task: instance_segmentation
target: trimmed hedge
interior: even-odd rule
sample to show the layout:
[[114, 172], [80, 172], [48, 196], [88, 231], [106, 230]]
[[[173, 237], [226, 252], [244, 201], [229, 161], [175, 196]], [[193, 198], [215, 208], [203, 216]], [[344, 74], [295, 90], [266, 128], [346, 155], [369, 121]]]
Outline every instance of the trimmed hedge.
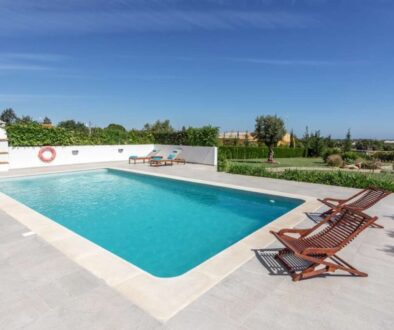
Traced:
[[365, 189], [370, 186], [374, 186], [394, 192], [394, 179], [392, 174], [366, 174], [354, 172], [339, 171], [299, 170], [292, 170], [288, 169], [282, 172], [270, 171], [263, 166], [252, 166], [244, 164], [227, 164], [226, 169], [228, 173], [265, 177], [271, 178], [322, 184]]
[[31, 124], [27, 125], [21, 125], [17, 124], [15, 125], [10, 125], [6, 127], [7, 135], [10, 145], [15, 147], [20, 146], [31, 146], [54, 145], [54, 146], [61, 145], [67, 145], [78, 144], [76, 143], [78, 140], [76, 134], [63, 128], [49, 127], [43, 127], [40, 125]]
[[[226, 159], [251, 159], [268, 158], [268, 147], [248, 147], [226, 146], [220, 146], [218, 151], [220, 156], [224, 157]], [[283, 148], [277, 147], [279, 148], [274, 148], [274, 158], [288, 158], [303, 157], [304, 153], [304, 148]]]
[[181, 131], [170, 133], [161, 134], [153, 133], [148, 130], [131, 130], [129, 131], [117, 129], [113, 127], [102, 128], [96, 127], [91, 129], [91, 133], [78, 131], [60, 127], [45, 127], [37, 123], [27, 123], [23, 124], [18, 124], [8, 125], [6, 128], [10, 145], [14, 147], [51, 145], [56, 146], [81, 145], [104, 145], [127, 144], [143, 144], [152, 143], [199, 146], [217, 146], [218, 128], [209, 126], [205, 126], [200, 128], [194, 128], [190, 127]]
[[216, 146], [218, 142], [218, 138], [219, 130], [217, 127], [208, 126], [204, 126], [200, 128], [195, 128], [191, 127], [178, 131], [170, 133], [153, 133], [155, 143], [162, 144], [188, 145], [193, 146]]
[[387, 162], [394, 161], [394, 152], [376, 152], [371, 156], [375, 159], [382, 160], [380, 161]]

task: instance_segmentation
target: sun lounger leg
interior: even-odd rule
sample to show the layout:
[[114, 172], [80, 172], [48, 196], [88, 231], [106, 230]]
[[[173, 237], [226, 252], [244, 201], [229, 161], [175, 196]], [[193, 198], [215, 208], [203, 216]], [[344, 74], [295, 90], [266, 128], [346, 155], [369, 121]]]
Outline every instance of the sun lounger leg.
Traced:
[[385, 227], [379, 224], [375, 223], [373, 224], [369, 227], [376, 228], [383, 228]]
[[[301, 272], [296, 272], [292, 266], [286, 261], [285, 256], [287, 254], [292, 254], [292, 252], [286, 248], [280, 251], [279, 251], [275, 258], [281, 262], [284, 266], [291, 276], [293, 281], [298, 281], [327, 273], [334, 272], [339, 269], [347, 272], [353, 275], [367, 278], [368, 274], [358, 270], [336, 255], [330, 258], [335, 262], [330, 262], [322, 260], [307, 256], [303, 256], [302, 260], [303, 259], [313, 263]], [[322, 268], [315, 269], [320, 266]]]

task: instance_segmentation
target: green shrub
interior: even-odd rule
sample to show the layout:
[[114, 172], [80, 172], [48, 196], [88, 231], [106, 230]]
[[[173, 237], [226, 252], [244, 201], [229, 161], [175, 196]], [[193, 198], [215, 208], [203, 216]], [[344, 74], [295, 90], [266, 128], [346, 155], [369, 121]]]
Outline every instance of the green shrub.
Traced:
[[[264, 147], [236, 146], [221, 146], [218, 148], [219, 156], [223, 155], [227, 159], [258, 159], [267, 158], [268, 154], [268, 148]], [[274, 158], [289, 158], [302, 157], [304, 153], [304, 148], [274, 148]]]
[[199, 128], [190, 127], [186, 129], [187, 142], [186, 145], [197, 146], [217, 146], [218, 144], [219, 127], [208, 126], [204, 126]]
[[350, 151], [349, 152], [345, 152], [342, 154], [342, 158], [345, 163], [353, 164], [356, 160], [361, 158], [359, 153]]
[[326, 162], [328, 166], [337, 167], [341, 167], [343, 164], [343, 160], [341, 156], [342, 155], [334, 154], [329, 156], [328, 157], [326, 161]]
[[253, 166], [245, 164], [229, 164], [227, 172], [231, 173], [280, 179], [313, 183], [358, 188], [366, 188], [370, 186], [376, 186], [394, 192], [394, 180], [392, 174], [384, 174], [386, 175], [343, 171], [330, 171], [308, 170], [304, 170], [288, 169], [282, 172], [270, 171], [262, 166]]
[[375, 160], [371, 161], [367, 161], [361, 162], [361, 168], [364, 169], [369, 169], [373, 170], [378, 169], [381, 167], [381, 163]]
[[227, 168], [227, 172], [236, 174], [240, 174], [254, 176], [259, 176], [270, 177], [270, 174], [274, 173], [273, 172], [269, 172], [264, 166], [253, 166], [245, 164], [233, 163], [229, 163]]
[[223, 155], [219, 155], [218, 158], [218, 163], [217, 170], [220, 172], [226, 172], [228, 170], [229, 162]]
[[323, 153], [322, 156], [324, 161], [326, 162], [328, 157], [331, 155], [336, 154], [341, 154], [341, 149], [339, 148], [326, 148]]

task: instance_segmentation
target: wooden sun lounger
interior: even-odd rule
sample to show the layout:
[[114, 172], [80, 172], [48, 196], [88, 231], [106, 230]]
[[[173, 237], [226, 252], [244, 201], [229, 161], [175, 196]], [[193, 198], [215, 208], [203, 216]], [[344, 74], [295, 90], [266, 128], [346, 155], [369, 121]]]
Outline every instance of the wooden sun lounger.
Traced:
[[151, 159], [149, 162], [150, 166], [158, 167], [159, 166], [165, 166], [169, 165], [172, 166], [173, 164], [173, 160], [163, 159]]
[[177, 164], [181, 164], [185, 165], [186, 164], [186, 160], [181, 158], [176, 158], [171, 160], [172, 162]]
[[[359, 211], [363, 211], [371, 207], [387, 196], [392, 193], [379, 188], [372, 187], [365, 189], [347, 199], [338, 199], [329, 197], [324, 199], [317, 199], [321, 202], [330, 208], [330, 209], [322, 214], [324, 216], [330, 214], [335, 210], [345, 207], [354, 210]], [[374, 224], [373, 226], [382, 228], [384, 227], [378, 224]]]
[[150, 161], [153, 158], [151, 157], [139, 157], [137, 158], [129, 158], [129, 164], [131, 164], [131, 160], [135, 161], [134, 162], [134, 164], [136, 164], [138, 160], [143, 161], [143, 163]]
[[[329, 272], [334, 272], [337, 270], [342, 270], [348, 272], [353, 275], [364, 277], [368, 276], [367, 274], [358, 270], [336, 255], [338, 251], [342, 249], [348, 244], [359, 234], [377, 220], [377, 217], [371, 217], [361, 212], [345, 208], [335, 211], [327, 218], [336, 218], [335, 222], [327, 226], [323, 229], [319, 228], [326, 222], [320, 223], [309, 229], [283, 229], [278, 232], [270, 231], [285, 247], [275, 256], [287, 269], [292, 277], [293, 281], [297, 281]], [[309, 263], [304, 270], [298, 270], [297, 264], [300, 259]], [[299, 234], [298, 238], [287, 235], [288, 233]]]
[[156, 166], [154, 167], [161, 166], [165, 165], [163, 166], [171, 165], [171, 167], [174, 163], [177, 164], [186, 164], [186, 160], [178, 157], [179, 155], [182, 151], [182, 149], [177, 149], [173, 151], [165, 158], [158, 159], [155, 157], [151, 158], [150, 162], [150, 166]]
[[180, 159], [176, 158], [174, 159], [151, 159], [150, 162], [150, 166], [165, 166], [170, 165], [171, 167], [174, 163], [179, 164], [186, 164], [186, 163], [185, 159]]
[[140, 157], [130, 156], [129, 159], [129, 164], [131, 164], [131, 160], [133, 160], [135, 165], [137, 162], [142, 160], [144, 164], [146, 161], [150, 161], [153, 157], [157, 157], [158, 158], [162, 156], [157, 156], [157, 155], [159, 152], [159, 150], [154, 150], [147, 155], [148, 156]]

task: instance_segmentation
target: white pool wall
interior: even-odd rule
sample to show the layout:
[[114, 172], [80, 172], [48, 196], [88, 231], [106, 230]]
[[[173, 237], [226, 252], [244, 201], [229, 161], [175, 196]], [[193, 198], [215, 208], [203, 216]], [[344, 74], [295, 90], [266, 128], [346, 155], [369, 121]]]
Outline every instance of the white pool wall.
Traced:
[[155, 147], [156, 149], [160, 150], [160, 154], [164, 156], [168, 155], [170, 152], [176, 149], [183, 149], [179, 157], [180, 158], [186, 159], [187, 162], [192, 163], [210, 165], [217, 166], [217, 147], [186, 146], [172, 145], [164, 145], [156, 144]]
[[39, 159], [38, 154], [41, 147], [9, 147], [9, 169], [37, 167], [45, 167], [52, 166], [102, 162], [117, 161], [127, 161], [130, 155], [143, 156], [147, 155], [154, 149], [160, 149], [164, 154], [168, 153], [175, 148], [182, 148], [182, 158], [185, 158], [187, 162], [209, 165], [217, 165], [217, 147], [202, 147], [182, 146], [164, 145], [143, 144], [139, 145], [110, 145], [88, 146], [63, 146], [53, 147], [56, 151], [56, 157], [51, 163], [45, 163]]

